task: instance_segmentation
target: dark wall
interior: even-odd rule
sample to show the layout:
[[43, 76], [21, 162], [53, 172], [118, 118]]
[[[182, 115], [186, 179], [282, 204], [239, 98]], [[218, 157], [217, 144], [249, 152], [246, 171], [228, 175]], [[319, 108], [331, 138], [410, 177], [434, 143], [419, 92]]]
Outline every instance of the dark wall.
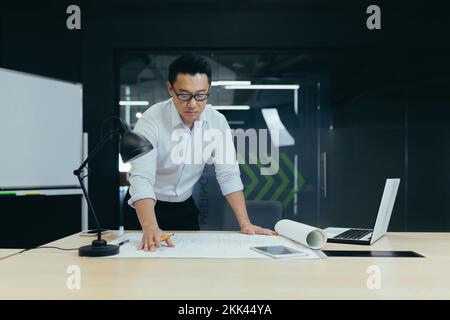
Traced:
[[81, 32], [70, 32], [66, 27], [66, 9], [69, 2], [43, 1], [38, 3], [29, 1], [19, 1], [13, 5], [9, 5], [3, 2], [0, 6], [0, 60], [2, 67], [77, 82], [81, 82]]
[[[81, 33], [69, 32], [65, 26], [67, 5], [60, 1], [46, 2], [28, 2], [20, 1], [8, 6], [4, 1], [0, 5], [0, 67], [76, 82], [82, 82], [81, 71]], [[27, 248], [44, 244], [79, 231], [81, 224], [81, 196], [34, 196], [0, 197], [0, 212], [5, 230], [0, 239], [0, 247], [21, 248]]]
[[81, 211], [81, 195], [68, 195], [50, 196], [32, 195], [30, 196], [3, 196], [0, 205], [2, 217], [2, 221], [5, 231], [0, 234], [0, 246], [3, 248], [30, 248], [35, 246], [42, 245], [78, 232], [80, 231], [81, 221], [80, 211]]
[[[438, 4], [414, 4], [404, 1], [377, 1], [382, 9], [382, 30], [370, 31], [365, 28], [366, 9], [370, 2], [362, 1], [348, 1], [345, 5], [332, 1], [176, 1], [133, 1], [42, 1], [38, 3], [19, 1], [13, 4], [0, 4], [0, 62], [2, 67], [68, 80], [82, 82], [84, 86], [84, 128], [89, 134], [90, 148], [100, 140], [100, 125], [105, 118], [118, 113], [116, 52], [128, 49], [189, 49], [193, 48], [214, 49], [261, 49], [276, 50], [285, 49], [325, 51], [334, 48], [362, 48], [381, 51], [388, 56], [392, 53], [420, 50], [421, 64], [420, 73], [414, 73], [416, 62], [413, 58], [406, 68], [403, 80], [408, 96], [408, 107], [398, 107], [407, 113], [408, 129], [408, 187], [411, 192], [411, 199], [403, 209], [414, 214], [410, 217], [424, 228], [436, 229], [433, 224], [421, 216], [427, 201], [418, 200], [429, 195], [448, 195], [448, 188], [436, 187], [434, 178], [449, 181], [447, 112], [441, 102], [427, 109], [421, 101], [427, 103], [429, 97], [434, 97], [436, 86], [431, 82], [425, 87], [420, 86], [421, 81], [437, 74], [448, 75], [448, 68], [433, 61], [435, 52], [442, 52], [440, 63], [448, 52], [445, 12]], [[89, 190], [101, 219], [106, 227], [117, 227], [118, 215], [114, 214], [119, 211], [117, 160], [114, 146], [110, 143], [92, 162]], [[82, 14], [82, 31], [68, 31], [65, 26], [66, 6], [73, 3], [80, 5]], [[448, 213], [437, 218], [448, 224], [449, 202], [442, 197], [437, 208]], [[329, 109], [337, 119], [348, 113], [344, 106], [336, 107], [330, 102]], [[339, 92], [350, 89], [334, 83]], [[439, 173], [424, 174], [424, 170], [438, 171]], [[436, 85], [441, 85], [444, 78], [436, 79]], [[443, 103], [449, 102], [445, 95], [441, 95]], [[429, 70], [430, 63], [435, 67]]]

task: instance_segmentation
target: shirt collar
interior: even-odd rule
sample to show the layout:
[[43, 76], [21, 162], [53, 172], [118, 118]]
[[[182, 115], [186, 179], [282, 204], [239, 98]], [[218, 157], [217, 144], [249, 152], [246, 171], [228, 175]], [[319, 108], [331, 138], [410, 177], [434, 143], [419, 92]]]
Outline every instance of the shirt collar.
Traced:
[[[180, 125], [184, 125], [184, 124], [179, 113], [178, 112], [173, 102], [173, 100], [171, 97], [170, 102], [170, 108], [171, 118], [172, 128], [174, 128]], [[208, 121], [206, 119], [205, 109], [209, 106], [205, 106], [205, 108], [202, 112], [199, 117], [196, 121], [204, 122]]]
[[171, 118], [172, 128], [174, 128], [178, 126], [183, 124], [183, 122], [174, 104], [172, 99], [170, 99], [170, 108]]

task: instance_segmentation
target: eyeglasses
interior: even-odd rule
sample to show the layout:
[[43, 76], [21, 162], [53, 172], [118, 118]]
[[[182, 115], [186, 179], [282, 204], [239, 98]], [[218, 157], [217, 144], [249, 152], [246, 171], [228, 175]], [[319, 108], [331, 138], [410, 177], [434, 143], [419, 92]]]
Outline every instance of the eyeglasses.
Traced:
[[173, 86], [172, 87], [172, 88], [175, 94], [179, 100], [184, 101], [186, 102], [191, 100], [193, 98], [197, 101], [204, 101], [208, 99], [209, 95], [209, 91], [206, 93], [197, 94], [183, 93], [180, 94], [176, 92]]

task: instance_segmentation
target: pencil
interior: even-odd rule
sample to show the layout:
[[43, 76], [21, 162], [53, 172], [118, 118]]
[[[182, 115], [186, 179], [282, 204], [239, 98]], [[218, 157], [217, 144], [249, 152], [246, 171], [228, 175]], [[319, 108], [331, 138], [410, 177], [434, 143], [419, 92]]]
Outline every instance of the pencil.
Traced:
[[[160, 242], [162, 242], [168, 239], [174, 235], [175, 235], [175, 233], [171, 233], [171, 234], [166, 235], [160, 238]], [[149, 246], [156, 244], [153, 242], [149, 244], [151, 245]]]

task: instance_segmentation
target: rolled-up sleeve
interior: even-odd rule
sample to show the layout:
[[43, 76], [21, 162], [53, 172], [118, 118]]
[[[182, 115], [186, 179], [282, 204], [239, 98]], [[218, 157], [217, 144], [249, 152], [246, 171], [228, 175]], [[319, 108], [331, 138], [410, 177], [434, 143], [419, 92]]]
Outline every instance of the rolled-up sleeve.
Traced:
[[135, 125], [134, 131], [141, 133], [148, 139], [153, 146], [153, 150], [146, 154], [132, 161], [131, 162], [131, 168], [129, 177], [130, 187], [129, 191], [131, 197], [128, 201], [129, 205], [134, 208], [134, 202], [142, 199], [149, 198], [156, 200], [154, 189], [156, 170], [158, 132], [158, 128], [154, 121], [141, 117]]
[[[242, 181], [240, 175], [239, 165], [236, 159], [236, 154], [234, 146], [230, 128], [224, 116], [221, 121], [220, 129], [225, 139], [223, 140], [224, 144], [222, 146], [218, 145], [215, 147], [224, 147], [224, 161], [216, 161], [214, 162], [216, 177], [221, 189], [222, 194], [225, 196], [233, 192], [244, 190]], [[230, 162], [230, 158], [232, 161]]]

